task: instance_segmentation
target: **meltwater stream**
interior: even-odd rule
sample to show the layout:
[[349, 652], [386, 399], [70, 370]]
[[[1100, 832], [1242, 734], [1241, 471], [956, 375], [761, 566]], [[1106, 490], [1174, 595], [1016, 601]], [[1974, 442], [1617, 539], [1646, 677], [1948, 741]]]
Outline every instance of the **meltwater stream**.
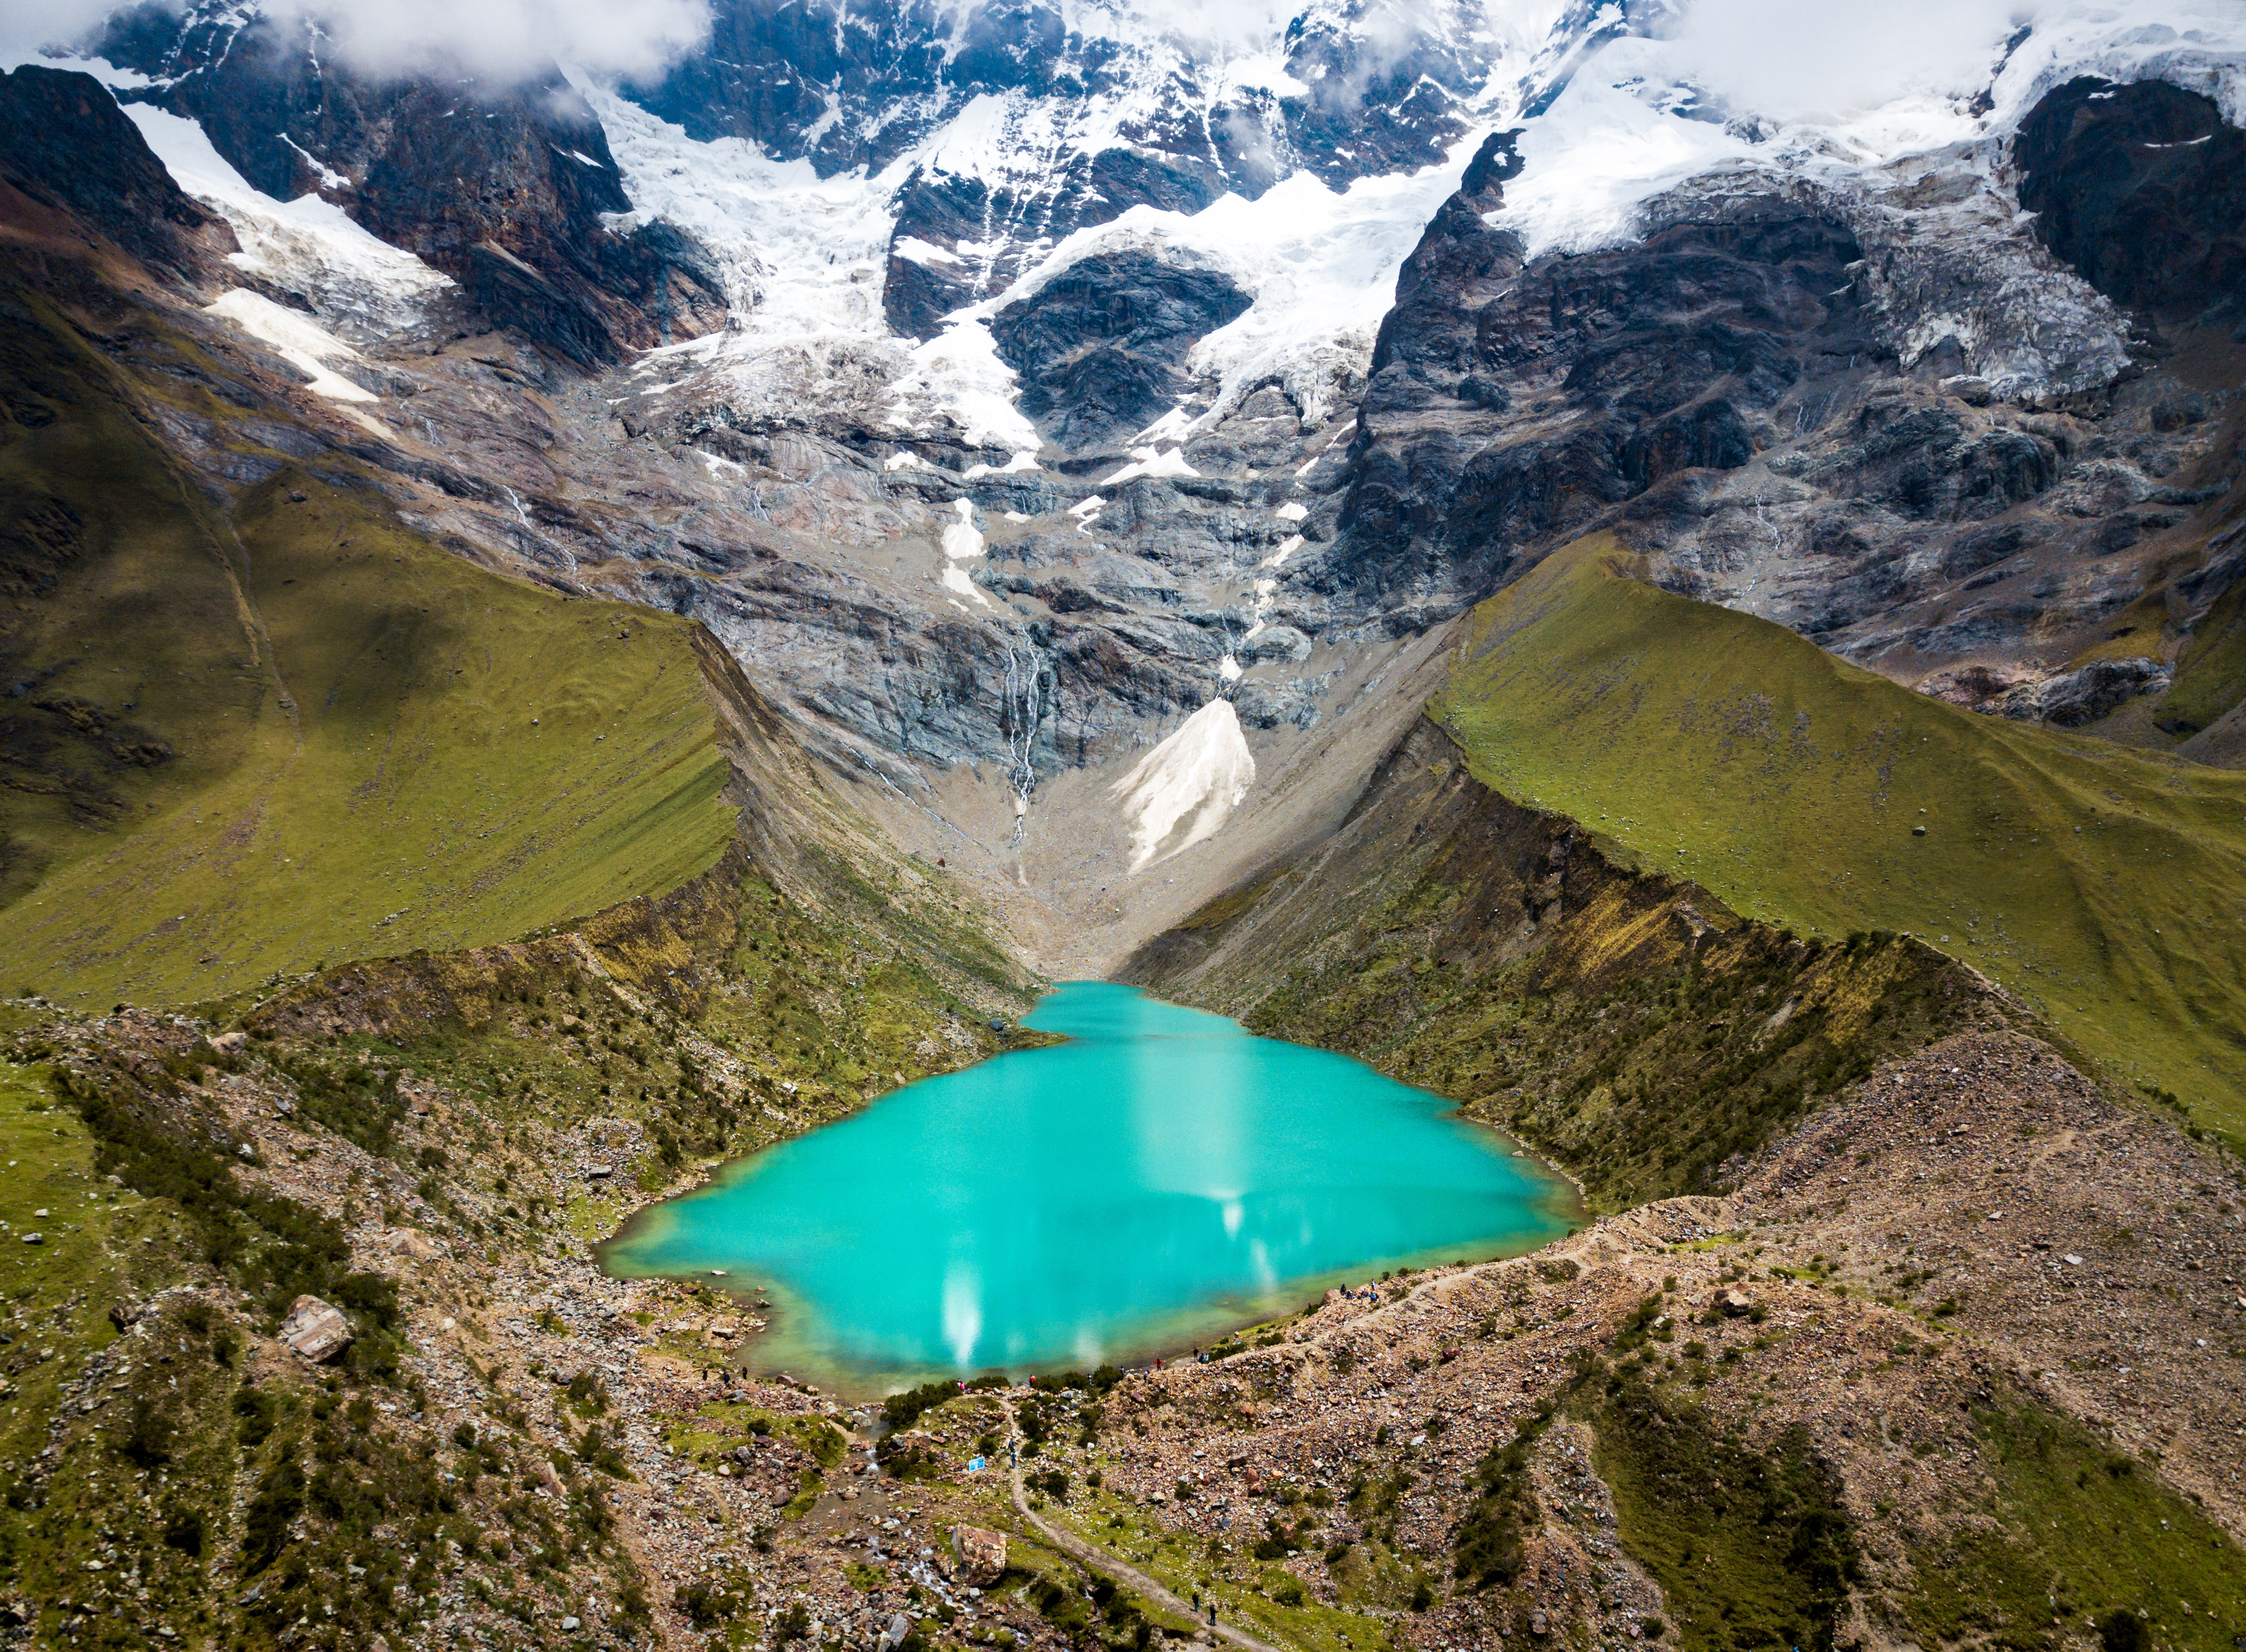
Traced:
[[780, 1310], [755, 1363], [855, 1386], [940, 1374], [1092, 1365], [1195, 1342], [1300, 1302], [1327, 1284], [1401, 1265], [1515, 1254], [1565, 1233], [1573, 1204], [1566, 1186], [1435, 1098], [1327, 1051], [1252, 1037], [1236, 1023], [1106, 982], [1072, 982], [1055, 989], [1024, 1023], [1071, 1039], [908, 1086], [851, 1118], [736, 1162], [703, 1189], [643, 1211], [602, 1252], [603, 1265], [620, 1276], [725, 1275], [728, 1286], [771, 1288]]

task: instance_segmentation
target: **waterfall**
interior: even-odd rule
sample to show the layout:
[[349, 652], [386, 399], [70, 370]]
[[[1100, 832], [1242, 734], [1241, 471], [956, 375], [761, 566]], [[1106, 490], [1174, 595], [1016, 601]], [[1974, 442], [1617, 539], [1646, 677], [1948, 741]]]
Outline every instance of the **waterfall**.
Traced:
[[1005, 642], [1005, 663], [1002, 690], [1000, 731], [1007, 747], [1006, 778], [1015, 795], [1016, 822], [1010, 846], [1018, 847], [1024, 836], [1029, 804], [1037, 782], [1032, 753], [1038, 730], [1048, 706], [1045, 697], [1045, 655], [1034, 643], [1024, 641], [1019, 655], [1013, 642]]

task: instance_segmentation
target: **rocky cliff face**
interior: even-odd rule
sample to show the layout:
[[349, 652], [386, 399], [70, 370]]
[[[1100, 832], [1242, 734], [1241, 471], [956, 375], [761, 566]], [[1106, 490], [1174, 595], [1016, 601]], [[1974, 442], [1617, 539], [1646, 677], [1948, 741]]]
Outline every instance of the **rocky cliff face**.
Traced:
[[[966, 8], [843, 2], [828, 10], [782, 0], [732, 0], [717, 9], [710, 44], [633, 95], [698, 141], [743, 139], [777, 154], [806, 156], [821, 173], [896, 169], [895, 225], [883, 291], [887, 319], [902, 335], [933, 337], [949, 312], [999, 292], [1072, 231], [1110, 222], [1137, 205], [1194, 214], [1229, 192], [1253, 199], [1299, 169], [1338, 187], [1359, 178], [1438, 164], [1471, 126], [1494, 59], [1481, 5], [1460, 3], [1368, 19], [1363, 6], [1320, 3], [1294, 17], [1243, 77], [1229, 51], [1195, 52], [1124, 14], [1011, 0]], [[1555, 34], [1592, 27], [1587, 13]]]
[[31, 200], [60, 212], [162, 273], [192, 280], [211, 275], [215, 262], [237, 248], [225, 221], [184, 194], [99, 82], [86, 75], [24, 65], [0, 78], [0, 179]]
[[126, 93], [197, 121], [218, 153], [258, 190], [284, 202], [310, 193], [341, 206], [371, 233], [458, 280], [493, 323], [514, 328], [582, 369], [597, 368], [633, 350], [723, 326], [725, 305], [704, 251], [674, 229], [653, 226], [625, 236], [607, 230], [601, 215], [630, 211], [603, 129], [585, 102], [556, 71], [526, 83], [493, 85], [466, 79], [375, 79], [321, 58], [319, 32], [303, 19], [278, 19], [233, 6], [144, 4], [112, 21], [94, 44], [112, 63], [155, 79]]
[[[237, 9], [128, 13], [99, 44], [151, 82], [120, 94], [188, 117], [267, 203], [227, 207], [276, 293], [357, 355], [324, 359], [371, 401], [330, 410], [403, 508], [469, 554], [569, 589], [612, 592], [701, 617], [846, 772], [875, 773], [923, 806], [958, 771], [1028, 806], [1056, 777], [1120, 766], [1215, 696], [1266, 750], [1337, 717], [1413, 641], [1584, 531], [1621, 531], [1673, 588], [1774, 618], [1857, 660], [1959, 702], [2165, 744], [2153, 716], [2198, 624], [2229, 587], [2236, 290], [2239, 213], [2222, 43], [2158, 58], [2032, 31], [1999, 53], [1986, 92], [1844, 163], [1821, 128], [1729, 118], [1663, 80], [1652, 15], [1555, 5], [1526, 23], [1465, 5], [1420, 11], [1400, 31], [1363, 6], [1316, 6], [1275, 35], [1218, 49], [1129, 32], [1100, 10], [744, 3], [719, 7], [710, 43], [647, 85], [379, 79], [322, 59], [282, 23]], [[362, 253], [276, 222], [308, 191], [457, 289], [352, 309], [330, 298]], [[1705, 158], [1636, 190], [1570, 172], [1583, 133], [1645, 124]], [[2084, 63], [2146, 78], [2085, 80]]]
[[2016, 149], [2020, 205], [2036, 214], [2036, 235], [2052, 251], [2116, 302], [2166, 320], [2239, 321], [2246, 301], [2246, 134], [2225, 120], [2214, 99], [2156, 80], [2119, 86], [2093, 76], [2067, 82], [2038, 104], [2021, 129]]
[[[2133, 636], [2156, 660], [2169, 620], [2188, 622], [2194, 598], [2173, 577], [2219, 519], [2236, 472], [2215, 447], [2236, 341], [2229, 337], [2217, 276], [2228, 269], [2221, 227], [2243, 221], [2218, 183], [2206, 190], [2204, 220], [2147, 240], [2106, 232], [2169, 209], [2175, 187], [2164, 164], [2141, 179], [2101, 165], [2100, 153], [2134, 140], [2070, 112], [2093, 94], [2087, 82], [2051, 93], [2021, 138], [2023, 194], [2051, 204], [2005, 255], [2030, 265], [2045, 243], [2081, 267], [2119, 306], [2173, 290], [2191, 314], [2156, 342], [2146, 336], [2127, 372], [2092, 391], [2002, 395], [1953, 337], [1916, 354], [1882, 288], [1865, 201], [1774, 178], [1698, 181], [1655, 199], [1642, 210], [1646, 234], [1626, 246], [1577, 255], [1526, 256], [1491, 171], [1452, 198], [1406, 264], [1381, 335], [1336, 517], [1336, 536], [1316, 568], [1331, 593], [1359, 592], [1433, 618], [1502, 585], [1549, 547], [1609, 526], [1624, 529], [1677, 588], [1775, 619], [1908, 681], [1936, 669], [1952, 692], [1977, 667], [2004, 663], [2039, 677], [2081, 650]], [[2211, 104], [2158, 84], [2105, 89], [2100, 118], [2127, 130], [2186, 105], [2220, 129]], [[2081, 243], [2142, 250], [2084, 262]]]

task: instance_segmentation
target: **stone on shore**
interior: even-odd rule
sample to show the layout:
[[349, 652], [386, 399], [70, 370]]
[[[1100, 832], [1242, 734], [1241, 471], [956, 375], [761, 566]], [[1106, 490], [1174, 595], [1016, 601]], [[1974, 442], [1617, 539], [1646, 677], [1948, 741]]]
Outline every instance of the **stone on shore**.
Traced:
[[963, 1581], [976, 1587], [989, 1587], [1000, 1581], [1007, 1564], [1007, 1541], [1003, 1533], [962, 1525], [955, 1528], [953, 1544]]

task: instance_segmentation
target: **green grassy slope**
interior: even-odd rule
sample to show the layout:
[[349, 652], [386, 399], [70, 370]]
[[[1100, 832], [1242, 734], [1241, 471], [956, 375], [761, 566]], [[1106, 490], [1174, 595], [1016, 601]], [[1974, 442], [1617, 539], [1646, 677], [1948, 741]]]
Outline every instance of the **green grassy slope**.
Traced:
[[228, 530], [210, 500], [187, 484], [139, 416], [145, 404], [50, 308], [27, 296], [0, 332], [0, 905], [21, 896], [45, 867], [222, 778], [243, 759], [264, 689], [255, 664], [257, 646], [227, 551]]
[[[681, 883], [716, 863], [733, 829], [718, 724], [688, 622], [635, 607], [562, 599], [477, 569], [402, 527], [371, 494], [285, 470], [223, 512], [189, 488], [150, 432], [146, 410], [216, 421], [228, 404], [206, 393], [156, 390], [118, 372], [56, 325], [17, 331], [0, 357], [0, 385], [11, 405], [38, 404], [0, 440], [0, 659], [11, 683], [32, 682], [0, 723], [0, 948], [10, 991], [30, 986], [77, 1003], [201, 1001], [328, 960], [493, 942]], [[194, 370], [192, 345], [172, 340], [174, 358]]]
[[2171, 688], [2156, 710], [2162, 728], [2188, 735], [2209, 725], [2246, 697], [2246, 581], [2225, 590], [2204, 616], [2181, 653]]
[[1917, 933], [1997, 978], [2120, 1077], [2175, 1091], [2204, 1125], [2246, 1130], [2246, 778], [1962, 711], [1847, 665], [1776, 624], [1673, 595], [1632, 578], [1630, 560], [1603, 536], [1565, 551], [1479, 608], [1432, 712], [1467, 750], [1477, 778], [1507, 795], [1571, 814], [1642, 863], [1694, 879], [1742, 912], [1832, 937], [1879, 927]]

